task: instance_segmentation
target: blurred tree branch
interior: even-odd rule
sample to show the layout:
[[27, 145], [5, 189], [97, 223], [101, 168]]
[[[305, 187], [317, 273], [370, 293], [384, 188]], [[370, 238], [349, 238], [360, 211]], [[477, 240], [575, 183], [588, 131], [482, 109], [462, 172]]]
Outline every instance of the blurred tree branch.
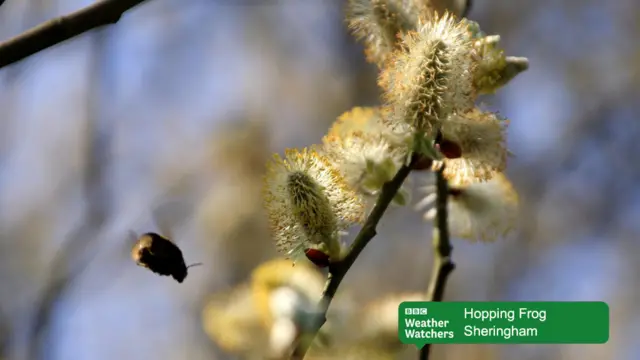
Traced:
[[[98, 232], [107, 217], [108, 201], [109, 197], [103, 185], [103, 173], [107, 160], [104, 153], [108, 148], [109, 135], [100, 130], [101, 111], [100, 104], [103, 94], [102, 88], [106, 78], [104, 69], [105, 59], [106, 34], [101, 31], [95, 34], [95, 39], [91, 47], [92, 54], [91, 63], [88, 67], [88, 93], [86, 115], [86, 124], [84, 137], [86, 153], [84, 168], [80, 180], [84, 197], [88, 206], [82, 224], [75, 229], [54, 256], [50, 268], [50, 281], [45, 284], [40, 296], [35, 305], [35, 315], [29, 331], [29, 359], [48, 358], [44, 355], [48, 351], [46, 346], [48, 338], [47, 334], [50, 324], [52, 315], [70, 285], [80, 276], [91, 261], [92, 257], [87, 257], [86, 252], [98, 239]], [[95, 251], [92, 256], [96, 255]]]
[[[104, 0], [73, 13], [50, 20], [27, 31], [15, 37], [0, 43], [0, 68], [4, 67], [24, 59], [36, 53], [72, 38], [83, 33], [98, 27], [115, 23], [119, 21], [123, 13], [147, 0]], [[4, 0], [0, 0], [1, 5]]]
[[9, 359], [9, 346], [11, 331], [11, 325], [4, 312], [0, 307], [0, 359]]
[[326, 314], [341, 282], [357, 258], [367, 245], [377, 234], [376, 228], [389, 205], [404, 182], [410, 173], [415, 163], [417, 158], [413, 157], [410, 163], [402, 166], [392, 180], [384, 184], [375, 205], [362, 228], [356, 237], [347, 254], [341, 261], [329, 265], [329, 274], [323, 295], [319, 305], [321, 314], [314, 329], [304, 341], [300, 341], [298, 345], [294, 350], [291, 359], [303, 359], [311, 345], [317, 333], [326, 321]]
[[[447, 203], [449, 192], [447, 180], [443, 177], [444, 165], [440, 170], [435, 173], [436, 179], [437, 195], [436, 204], [437, 214], [433, 237], [434, 257], [432, 276], [429, 284], [427, 298], [431, 301], [443, 301], [444, 293], [449, 274], [456, 268], [451, 258], [453, 248], [450, 241], [448, 227], [448, 222]], [[429, 358], [431, 344], [426, 344], [420, 351], [419, 360], [428, 360]]]

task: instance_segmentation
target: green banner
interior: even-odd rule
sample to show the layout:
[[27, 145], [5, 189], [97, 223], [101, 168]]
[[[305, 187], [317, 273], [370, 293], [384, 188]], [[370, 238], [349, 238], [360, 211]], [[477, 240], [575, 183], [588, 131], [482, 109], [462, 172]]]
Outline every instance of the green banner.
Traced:
[[609, 336], [609, 306], [603, 302], [402, 302], [399, 307], [399, 338], [403, 344], [414, 344], [420, 348], [427, 344], [598, 344], [607, 343]]

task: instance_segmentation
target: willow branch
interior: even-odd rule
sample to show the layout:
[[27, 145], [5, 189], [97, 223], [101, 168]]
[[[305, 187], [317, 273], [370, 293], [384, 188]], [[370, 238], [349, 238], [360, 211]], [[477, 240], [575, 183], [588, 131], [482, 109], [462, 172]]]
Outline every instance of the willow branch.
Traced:
[[465, 6], [461, 15], [461, 17], [468, 17], [469, 14], [473, 7], [473, 0], [466, 0], [466, 2]]
[[[448, 226], [448, 221], [447, 204], [449, 192], [447, 180], [443, 176], [444, 167], [435, 173], [437, 192], [436, 207], [437, 213], [433, 236], [434, 260], [432, 274], [428, 289], [427, 295], [429, 300], [439, 302], [443, 300], [447, 280], [450, 274], [455, 268], [451, 258], [453, 248], [450, 241]], [[428, 360], [429, 358], [431, 344], [427, 344], [421, 349], [419, 359], [422, 360]]]
[[301, 341], [294, 350], [291, 359], [299, 360], [304, 358], [317, 333], [326, 321], [326, 314], [341, 282], [362, 251], [367, 245], [377, 234], [376, 227], [393, 199], [404, 182], [410, 173], [416, 161], [414, 158], [408, 165], [403, 165], [396, 174], [392, 180], [384, 184], [375, 205], [355, 239], [347, 254], [341, 261], [330, 264], [329, 269], [329, 274], [319, 306], [321, 314], [314, 329], [305, 337], [305, 341]]
[[0, 68], [4, 67], [24, 59], [36, 53], [72, 38], [85, 32], [105, 25], [114, 24], [119, 21], [122, 15], [127, 11], [146, 0], [104, 0], [72, 13], [50, 20], [35, 27], [15, 37], [0, 43]]

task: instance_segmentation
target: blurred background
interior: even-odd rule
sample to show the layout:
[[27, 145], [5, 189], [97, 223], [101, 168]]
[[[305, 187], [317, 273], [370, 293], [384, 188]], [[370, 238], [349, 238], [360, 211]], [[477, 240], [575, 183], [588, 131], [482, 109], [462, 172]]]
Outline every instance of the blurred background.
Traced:
[[[151, 0], [129, 11], [116, 25], [96, 30], [0, 70], [0, 358], [85, 360], [120, 359], [236, 359], [206, 327], [208, 301], [247, 282], [251, 271], [262, 262], [278, 256], [268, 236], [260, 198], [262, 167], [271, 153], [317, 143], [334, 118], [353, 107], [379, 104], [375, 65], [365, 63], [361, 45], [352, 38], [343, 22], [343, 0]], [[433, 359], [581, 359], [640, 359], [640, 283], [636, 280], [640, 269], [640, 193], [635, 186], [640, 179], [640, 125], [640, 5], [639, 1], [542, 0], [536, 1], [476, 0], [469, 14], [489, 34], [498, 34], [508, 55], [529, 57], [530, 68], [483, 103], [510, 119], [509, 146], [514, 154], [507, 171], [521, 197], [523, 223], [516, 235], [494, 244], [475, 244], [454, 240], [456, 270], [451, 276], [446, 296], [448, 300], [605, 300], [611, 307], [611, 337], [606, 345], [544, 346], [434, 345]], [[335, 304], [336, 311], [398, 293], [425, 292], [431, 267], [431, 227], [410, 207], [391, 210], [379, 225], [379, 233], [348, 273]], [[187, 262], [204, 262], [181, 284], [138, 267], [130, 260], [127, 232], [155, 230], [150, 211], [159, 206], [168, 209], [171, 226]], [[88, 6], [89, 0], [7, 0], [0, 8], [0, 39], [7, 39], [46, 20]]]

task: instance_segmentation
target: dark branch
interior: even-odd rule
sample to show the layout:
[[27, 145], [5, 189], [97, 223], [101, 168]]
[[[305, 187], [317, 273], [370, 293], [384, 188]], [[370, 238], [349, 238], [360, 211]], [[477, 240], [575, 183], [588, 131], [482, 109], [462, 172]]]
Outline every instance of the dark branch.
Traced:
[[[433, 240], [434, 254], [434, 261], [431, 280], [429, 284], [427, 296], [430, 301], [442, 301], [444, 297], [444, 293], [448, 277], [455, 268], [455, 266], [451, 259], [451, 256], [453, 248], [450, 241], [448, 227], [448, 221], [447, 204], [449, 192], [447, 180], [443, 176], [444, 167], [436, 173], [437, 198], [436, 203], [437, 214]], [[431, 344], [427, 344], [421, 349], [419, 359], [422, 360], [428, 360], [430, 351]]]
[[473, 6], [473, 0], [467, 0], [465, 6], [461, 15], [461, 17], [468, 17], [470, 11], [472, 10]]
[[360, 254], [370, 241], [376, 234], [376, 227], [382, 217], [396, 194], [410, 173], [416, 161], [415, 158], [407, 165], [403, 165], [391, 181], [385, 183], [375, 205], [353, 243], [347, 255], [341, 261], [334, 263], [329, 266], [329, 274], [323, 295], [319, 305], [322, 314], [318, 320], [316, 326], [309, 337], [305, 337], [305, 341], [301, 341], [294, 350], [291, 359], [303, 359], [312, 343], [315, 336], [326, 321], [326, 314], [342, 280]]
[[73, 13], [50, 20], [31, 29], [13, 38], [0, 43], [0, 68], [4, 67], [24, 59], [36, 53], [72, 38], [83, 33], [98, 27], [118, 22], [123, 13], [146, 0], [104, 0]]

